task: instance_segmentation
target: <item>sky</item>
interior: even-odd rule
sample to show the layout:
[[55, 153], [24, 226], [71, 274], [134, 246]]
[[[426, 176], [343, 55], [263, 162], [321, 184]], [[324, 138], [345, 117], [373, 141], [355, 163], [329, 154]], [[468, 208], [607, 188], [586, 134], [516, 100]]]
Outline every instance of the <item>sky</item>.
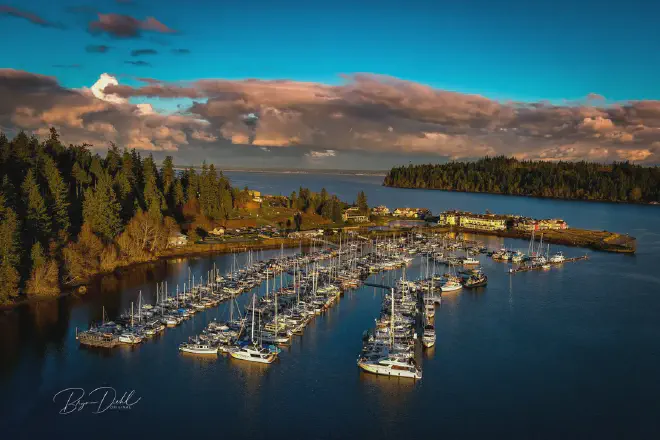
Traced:
[[50, 126], [57, 127], [66, 143], [88, 142], [101, 152], [110, 144], [152, 152], [157, 159], [169, 154], [182, 163], [195, 164], [204, 160], [230, 166], [259, 167], [380, 169], [399, 164], [443, 161], [501, 154], [527, 159], [660, 162], [660, 85], [656, 73], [660, 67], [660, 28], [655, 24], [660, 2], [636, 0], [607, 4], [593, 0], [518, 1], [453, 0], [419, 1], [308, 1], [104, 0], [85, 2], [22, 0], [0, 4], [0, 91], [6, 99], [0, 105], [0, 128], [11, 136], [21, 129], [43, 138]]

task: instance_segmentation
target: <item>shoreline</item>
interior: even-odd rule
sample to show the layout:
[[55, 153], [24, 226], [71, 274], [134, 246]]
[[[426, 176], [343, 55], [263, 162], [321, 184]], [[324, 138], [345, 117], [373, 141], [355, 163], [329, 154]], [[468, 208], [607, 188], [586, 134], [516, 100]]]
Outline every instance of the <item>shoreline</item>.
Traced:
[[610, 204], [630, 205], [637, 206], [660, 206], [660, 202], [640, 202], [618, 201], [614, 201], [599, 199], [589, 199], [567, 198], [544, 196], [539, 196], [524, 194], [512, 194], [489, 192], [458, 190], [435, 188], [423, 188], [402, 186], [388, 185], [383, 182], [381, 186], [389, 188], [412, 190], [435, 191], [439, 191], [453, 193], [478, 194], [513, 197], [535, 198], [536, 199], [575, 202], [603, 203]]
[[[275, 249], [283, 247], [288, 249], [301, 246], [308, 247], [314, 242], [308, 238], [294, 239], [283, 238], [285, 239], [270, 239], [259, 242], [231, 243], [196, 244], [171, 249], [151, 258], [139, 261], [132, 261], [117, 266], [111, 270], [97, 272], [88, 278], [74, 284], [60, 286], [61, 291], [58, 295], [48, 296], [24, 297], [19, 300], [0, 305], [0, 313], [13, 310], [21, 306], [43, 302], [53, 301], [71, 295], [85, 295], [85, 292], [79, 292], [80, 288], [89, 284], [96, 279], [110, 274], [132, 269], [141, 265], [153, 263], [163, 260], [175, 258], [192, 258], [206, 255], [225, 254], [236, 252], [243, 252], [256, 249], [260, 250]], [[333, 241], [331, 236], [324, 241]]]
[[[194, 244], [167, 250], [161, 254], [142, 261], [133, 261], [119, 265], [111, 270], [97, 272], [86, 279], [74, 284], [62, 286], [62, 290], [58, 295], [26, 298], [0, 305], [0, 312], [10, 311], [20, 306], [59, 299], [74, 294], [85, 295], [79, 291], [80, 287], [88, 285], [96, 278], [162, 260], [176, 258], [188, 258], [253, 250], [302, 247], [308, 247], [319, 241], [308, 238], [293, 239], [287, 238], [271, 238], [260, 241], [252, 241], [228, 243]], [[636, 249], [636, 238], [605, 231], [596, 231], [572, 228], [565, 230], [552, 230], [544, 231], [544, 241], [548, 243], [590, 249], [604, 252], [634, 254]], [[401, 227], [384, 230], [368, 230], [369, 226], [358, 227], [352, 230], [359, 231], [360, 235], [375, 236], [395, 236], [399, 234], [416, 230], [431, 233], [467, 233], [477, 235], [529, 240], [532, 234], [520, 231], [486, 231], [455, 227], [447, 227], [427, 225]], [[620, 238], [625, 239], [628, 246], [615, 243], [609, 244], [603, 241], [608, 238]], [[335, 235], [323, 237], [322, 241], [334, 243], [339, 241]]]

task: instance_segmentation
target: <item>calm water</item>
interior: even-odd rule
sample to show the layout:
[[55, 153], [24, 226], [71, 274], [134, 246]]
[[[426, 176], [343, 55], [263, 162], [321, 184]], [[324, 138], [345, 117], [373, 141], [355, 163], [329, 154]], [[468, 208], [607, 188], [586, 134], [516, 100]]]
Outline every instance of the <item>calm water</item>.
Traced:
[[[124, 347], [105, 353], [77, 347], [74, 330], [100, 317], [103, 305], [111, 317], [128, 308], [141, 289], [145, 299], [155, 296], [155, 281], [167, 280], [170, 286], [187, 281], [189, 271], [199, 276], [216, 264], [224, 271], [233, 261], [227, 256], [165, 261], [99, 279], [86, 296], [30, 305], [0, 317], [0, 424], [4, 438], [32, 438], [36, 435], [106, 438], [168, 438], [198, 436], [222, 438], [474, 438], [478, 437], [549, 438], [659, 438], [660, 384], [660, 209], [652, 207], [570, 202], [497, 196], [383, 188], [378, 177], [227, 173], [235, 184], [286, 195], [301, 185], [318, 191], [323, 187], [351, 201], [360, 189], [366, 190], [370, 204], [429, 207], [435, 212], [447, 209], [508, 212], [540, 217], [561, 216], [571, 225], [628, 232], [639, 238], [637, 256], [591, 253], [593, 259], [545, 272], [507, 275], [505, 265], [482, 258], [490, 283], [479, 293], [467, 291], [446, 295], [436, 314], [438, 345], [422, 357], [424, 380], [414, 383], [361, 374], [355, 364], [363, 331], [372, 325], [380, 307], [381, 293], [369, 287], [346, 293], [338, 305], [312, 323], [274, 365], [266, 366], [247, 365], [228, 359], [206, 360], [179, 355], [176, 345], [202, 330], [210, 318], [224, 319], [228, 307], [209, 310], [135, 349]], [[130, 411], [93, 414], [89, 411], [63, 416], [51, 398], [63, 388], [80, 387], [89, 391], [100, 386], [113, 386], [120, 394], [132, 389], [141, 399]], [[527, 248], [527, 242], [489, 238], [488, 244]], [[580, 255], [584, 250], [556, 246], [568, 255]], [[376, 279], [385, 283], [398, 274], [376, 275]], [[418, 260], [407, 274], [415, 277], [420, 268]]]

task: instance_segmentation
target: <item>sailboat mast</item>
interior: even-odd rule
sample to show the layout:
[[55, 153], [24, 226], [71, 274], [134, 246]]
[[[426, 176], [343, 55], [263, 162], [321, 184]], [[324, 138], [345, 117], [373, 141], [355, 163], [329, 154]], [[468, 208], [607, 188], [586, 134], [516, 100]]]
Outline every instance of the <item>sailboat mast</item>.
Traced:
[[255, 318], [255, 300], [256, 296], [257, 295], [253, 294], [252, 317], [251, 338], [251, 340], [254, 344], [254, 336]]
[[394, 288], [392, 288], [391, 291], [391, 304], [392, 302], [391, 309], [391, 339], [392, 349], [394, 345], [394, 315], [395, 311], [394, 298]]

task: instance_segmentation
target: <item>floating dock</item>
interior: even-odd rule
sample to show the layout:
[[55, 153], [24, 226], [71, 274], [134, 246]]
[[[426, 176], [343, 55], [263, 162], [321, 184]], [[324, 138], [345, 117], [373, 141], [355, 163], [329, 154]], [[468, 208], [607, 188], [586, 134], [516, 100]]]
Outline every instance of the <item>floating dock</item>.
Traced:
[[[526, 272], [536, 270], [544, 270], [543, 265], [536, 265], [530, 266], [526, 265], [522, 265], [516, 268], [510, 268], [509, 271], [510, 274], [514, 274], [520, 272]], [[567, 258], [562, 262], [555, 263], [549, 262], [545, 264], [549, 265], [558, 266], [566, 263], [580, 261], [584, 260], [588, 260], [589, 257], [586, 255], [578, 257]]]
[[111, 348], [115, 346], [120, 344], [119, 336], [114, 334], [101, 333], [90, 331], [78, 332], [76, 328], [76, 338], [80, 343], [80, 344], [94, 347]]

